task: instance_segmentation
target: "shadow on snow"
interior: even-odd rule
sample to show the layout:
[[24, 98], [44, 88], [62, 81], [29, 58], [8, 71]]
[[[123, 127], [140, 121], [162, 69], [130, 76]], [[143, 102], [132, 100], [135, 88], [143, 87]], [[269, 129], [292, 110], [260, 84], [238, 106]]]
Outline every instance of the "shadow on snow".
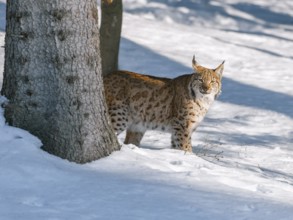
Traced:
[[[277, 92], [242, 83], [224, 76], [221, 96], [220, 96], [218, 101], [239, 105], [272, 111], [283, 114], [292, 118], [293, 118], [293, 98], [292, 96]], [[130, 40], [123, 38], [121, 44], [120, 59], [124, 65], [122, 68], [147, 74], [156, 74], [156, 76], [168, 77], [176, 75], [191, 73], [192, 69], [159, 54]], [[130, 63], [131, 66], [128, 67], [127, 63]], [[148, 72], [143, 68], [147, 68]], [[229, 65], [229, 60], [226, 64]]]
[[[248, 26], [252, 27], [257, 25], [261, 25], [268, 28], [272, 27], [275, 25], [293, 25], [293, 17], [288, 14], [283, 14], [285, 13], [271, 11], [269, 8], [259, 6], [255, 4], [249, 3], [243, 3], [231, 4], [220, 1], [212, 0], [171, 0], [167, 1], [163, 0], [152, 0], [148, 3], [157, 3], [166, 5], [168, 7], [157, 7], [147, 4], [143, 7], [137, 8], [126, 8], [125, 11], [135, 14], [153, 14], [156, 19], [160, 19], [171, 18], [174, 22], [182, 23], [188, 25], [194, 23], [195, 20], [202, 19], [203, 24], [206, 19], [213, 20], [217, 23], [218, 18], [219, 20], [219, 15], [225, 18], [232, 19], [237, 22], [237, 26], [241, 29]], [[236, 14], [232, 14], [225, 8], [233, 8], [239, 11], [244, 12], [258, 19], [249, 19], [239, 16]], [[178, 10], [181, 8], [185, 8], [185, 10]]]
[[5, 31], [6, 19], [6, 4], [1, 2], [0, 3], [0, 15], [1, 13], [0, 18], [0, 31], [4, 32]]
[[262, 6], [249, 3], [245, 3], [241, 2], [243, 3], [232, 4], [232, 7], [236, 8], [238, 10], [242, 11], [251, 15], [256, 18], [261, 20], [267, 23], [281, 24], [288, 25], [292, 25], [293, 23], [293, 17], [288, 14], [285, 14], [278, 12], [271, 11], [271, 10], [265, 7], [262, 7]]

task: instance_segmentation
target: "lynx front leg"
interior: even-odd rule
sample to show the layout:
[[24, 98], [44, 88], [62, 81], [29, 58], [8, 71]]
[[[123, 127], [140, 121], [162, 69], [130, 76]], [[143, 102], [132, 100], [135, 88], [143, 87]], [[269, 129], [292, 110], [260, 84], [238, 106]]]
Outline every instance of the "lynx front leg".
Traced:
[[192, 152], [191, 137], [191, 133], [190, 133], [186, 131], [176, 131], [172, 134], [171, 139], [172, 148], [178, 149], [190, 152]]
[[126, 137], [124, 143], [125, 144], [133, 144], [137, 146], [139, 146], [141, 139], [142, 139], [145, 132], [135, 131], [127, 130]]

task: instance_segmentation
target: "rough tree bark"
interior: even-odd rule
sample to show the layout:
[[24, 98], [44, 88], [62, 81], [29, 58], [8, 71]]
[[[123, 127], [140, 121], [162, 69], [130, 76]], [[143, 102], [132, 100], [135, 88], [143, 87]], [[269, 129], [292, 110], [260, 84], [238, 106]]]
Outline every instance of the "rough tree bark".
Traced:
[[104, 95], [101, 73], [101, 62], [99, 48], [99, 37], [97, 5], [96, 0], [68, 0], [64, 1], [56, 0], [45, 1], [33, 0], [7, 0], [7, 22], [6, 27], [4, 81], [1, 93], [7, 97], [10, 101], [5, 110], [5, 117], [10, 124], [27, 130], [41, 139], [45, 150], [60, 157], [79, 163], [85, 163], [108, 155], [120, 147], [110, 125]]
[[114, 71], [118, 69], [118, 61], [120, 41], [121, 36], [122, 16], [123, 7], [122, 4], [122, 0], [101, 0], [101, 9], [102, 13], [100, 34], [101, 36], [101, 44], [102, 70], [102, 74], [105, 75]]

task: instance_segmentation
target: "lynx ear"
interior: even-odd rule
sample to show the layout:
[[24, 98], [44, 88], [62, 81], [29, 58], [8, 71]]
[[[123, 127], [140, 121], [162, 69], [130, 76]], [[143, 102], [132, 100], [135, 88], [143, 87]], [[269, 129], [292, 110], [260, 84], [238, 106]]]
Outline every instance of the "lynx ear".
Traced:
[[224, 61], [215, 69], [214, 70], [218, 75], [222, 76], [223, 71], [224, 69], [224, 65], [225, 61]]
[[198, 63], [195, 59], [195, 55], [194, 54], [192, 61], [192, 66], [196, 73], [197, 71], [198, 73], [198, 67], [199, 67]]

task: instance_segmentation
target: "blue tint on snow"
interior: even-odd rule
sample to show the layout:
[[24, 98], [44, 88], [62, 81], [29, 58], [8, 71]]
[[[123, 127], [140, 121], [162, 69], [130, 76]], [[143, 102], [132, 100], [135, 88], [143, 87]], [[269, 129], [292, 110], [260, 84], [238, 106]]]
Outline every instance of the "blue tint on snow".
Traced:
[[[293, 97], [285, 94], [247, 84], [237, 81], [237, 75], [234, 80], [224, 76], [223, 78], [222, 93], [218, 101], [239, 105], [274, 111], [288, 116], [293, 118]], [[123, 64], [120, 68], [147, 74], [165, 77], [172, 77], [184, 74], [188, 74], [192, 72], [191, 67], [187, 67], [173, 60], [155, 52], [126, 38], [122, 38], [121, 47], [130, 48], [132, 49], [126, 51], [125, 49], [120, 50], [120, 58]], [[129, 69], [126, 63], [132, 63], [130, 64], [133, 69]], [[224, 65], [229, 65], [229, 61], [228, 59]], [[149, 72], [145, 72], [144, 66], [145, 68], [146, 66]]]
[[1, 2], [0, 3], [0, 31], [4, 31], [3, 32], [5, 31], [6, 19], [6, 4]]
[[275, 12], [269, 9], [270, 8], [262, 7], [262, 6], [250, 3], [239, 3], [235, 4], [232, 4], [232, 7], [236, 8], [238, 10], [242, 11], [251, 15], [258, 19], [260, 19], [264, 21], [269, 23], [282, 24], [289, 25], [293, 25], [293, 17], [288, 14], [281, 13], [279, 12]]

